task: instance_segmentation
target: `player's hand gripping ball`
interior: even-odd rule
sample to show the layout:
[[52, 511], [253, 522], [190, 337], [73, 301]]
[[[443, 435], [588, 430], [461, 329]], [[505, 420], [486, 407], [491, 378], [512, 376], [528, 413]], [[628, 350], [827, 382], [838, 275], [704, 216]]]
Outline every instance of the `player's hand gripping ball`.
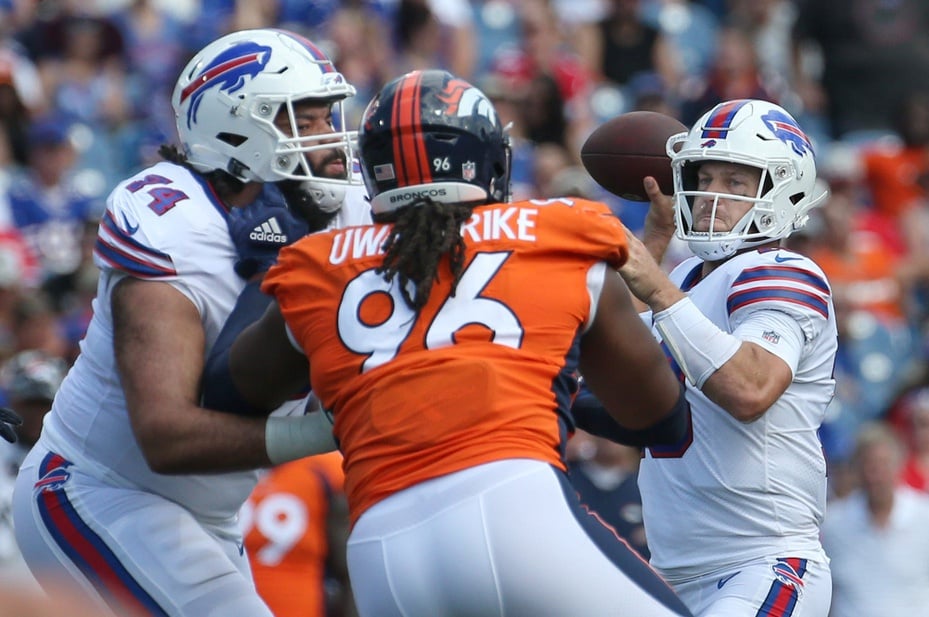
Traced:
[[670, 159], [666, 152], [666, 143], [670, 136], [687, 131], [687, 127], [673, 117], [658, 112], [646, 111], [631, 111], [606, 121], [593, 131], [581, 148], [582, 163], [593, 179], [608, 191], [622, 198], [634, 201], [649, 201], [643, 186], [643, 177], [654, 176], [664, 194], [673, 194], [673, 183]]

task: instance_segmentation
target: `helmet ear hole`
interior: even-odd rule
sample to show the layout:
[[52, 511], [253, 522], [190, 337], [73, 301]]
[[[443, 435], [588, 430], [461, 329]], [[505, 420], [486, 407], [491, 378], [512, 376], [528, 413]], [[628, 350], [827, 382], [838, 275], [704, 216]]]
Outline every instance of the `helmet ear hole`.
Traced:
[[760, 195], [766, 195], [771, 192], [774, 186], [772, 179], [770, 174], [764, 174], [764, 177], [762, 185], [762, 190], [760, 191]]
[[217, 140], [228, 144], [234, 147], [238, 147], [247, 141], [248, 137], [241, 135], [225, 132], [221, 132], [216, 135]]

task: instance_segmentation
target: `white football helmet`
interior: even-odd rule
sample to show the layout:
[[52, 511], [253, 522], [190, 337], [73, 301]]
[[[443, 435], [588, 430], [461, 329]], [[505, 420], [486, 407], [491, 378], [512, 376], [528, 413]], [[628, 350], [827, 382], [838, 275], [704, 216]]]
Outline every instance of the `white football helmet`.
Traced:
[[[721, 103], [700, 118], [689, 132], [670, 136], [665, 149], [671, 158], [674, 183], [677, 236], [686, 241], [692, 251], [706, 261], [716, 261], [732, 255], [737, 251], [784, 238], [805, 225], [811, 209], [821, 203], [827, 195], [816, 183], [816, 171], [812, 145], [793, 117], [778, 105], [762, 100], [741, 99]], [[704, 161], [719, 161], [753, 166], [762, 169], [757, 195], [749, 197], [697, 190], [697, 172]], [[754, 206], [728, 231], [715, 231], [712, 220], [708, 231], [693, 231], [693, 204], [698, 196], [712, 199], [712, 216], [714, 220], [719, 199], [751, 201]]]
[[[242, 181], [274, 182], [286, 179], [302, 181], [306, 190], [317, 193], [328, 202], [340, 205], [346, 185], [360, 183], [350, 172], [354, 156], [355, 131], [346, 131], [342, 100], [357, 93], [319, 48], [301, 35], [278, 29], [256, 29], [228, 34], [209, 44], [192, 58], [183, 70], [176, 84], [172, 98], [179, 137], [189, 163], [200, 172], [223, 170]], [[333, 122], [336, 132], [313, 136], [291, 137], [280, 131], [273, 123], [280, 109], [287, 109], [293, 136], [297, 134], [294, 104], [305, 99], [316, 99], [332, 103]], [[347, 179], [333, 179], [314, 175], [304, 153], [316, 150], [340, 148], [345, 152]]]

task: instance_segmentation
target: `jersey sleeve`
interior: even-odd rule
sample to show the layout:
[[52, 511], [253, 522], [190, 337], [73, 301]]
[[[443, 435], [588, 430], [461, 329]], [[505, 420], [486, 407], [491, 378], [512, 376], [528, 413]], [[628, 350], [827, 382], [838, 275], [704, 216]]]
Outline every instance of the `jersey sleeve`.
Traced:
[[115, 193], [110, 198], [100, 223], [94, 250], [94, 262], [102, 270], [114, 270], [136, 277], [150, 279], [163, 279], [176, 277], [178, 273], [174, 259], [164, 247], [157, 248], [158, 243], [151, 238], [147, 230], [143, 230], [138, 222], [138, 218], [129, 204]]
[[234, 284], [232, 268], [236, 255], [225, 220], [225, 210], [188, 171], [164, 162], [119, 184], [109, 195], [106, 209], [102, 216], [94, 249], [94, 262], [104, 274], [128, 276], [171, 283], [201, 308], [217, 285], [226, 286]]
[[775, 311], [788, 316], [797, 323], [806, 342], [812, 341], [826, 328], [832, 308], [831, 290], [823, 272], [809, 259], [792, 253], [790, 258], [779, 262], [772, 258], [743, 269], [735, 278], [729, 288], [726, 307], [733, 330], [757, 313], [763, 311]]
[[540, 227], [544, 224], [545, 233], [551, 235], [554, 239], [553, 246], [572, 247], [574, 251], [607, 262], [612, 268], [618, 268], [623, 265], [628, 257], [628, 247], [624, 226], [606, 204], [577, 198], [561, 198], [545, 201], [534, 201], [528, 202], [541, 206], [541, 217], [556, 219], [553, 224], [540, 223]]

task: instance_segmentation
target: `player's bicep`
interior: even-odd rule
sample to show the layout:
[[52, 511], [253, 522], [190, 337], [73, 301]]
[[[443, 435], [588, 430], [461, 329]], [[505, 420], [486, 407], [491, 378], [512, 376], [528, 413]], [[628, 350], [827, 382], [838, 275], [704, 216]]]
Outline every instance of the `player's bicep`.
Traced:
[[309, 368], [306, 356], [296, 349], [287, 329], [285, 321], [276, 302], [272, 302], [259, 320], [244, 329], [232, 345], [230, 355], [230, 371], [234, 382], [241, 395], [253, 405], [273, 409], [305, 389], [308, 380]]
[[205, 336], [198, 311], [188, 298], [170, 284], [127, 277], [117, 283], [112, 294], [111, 304], [114, 326], [114, 352], [132, 426], [143, 450], [157, 447], [170, 431], [182, 425], [185, 410], [197, 400], [200, 373], [203, 369]]
[[644, 324], [632, 302], [631, 294], [620, 276], [611, 269], [606, 269], [594, 319], [582, 340], [580, 369], [589, 388], [614, 417], [629, 429], [643, 428], [653, 423], [656, 415], [673, 407], [678, 399], [679, 386], [666, 358], [648, 327]]

